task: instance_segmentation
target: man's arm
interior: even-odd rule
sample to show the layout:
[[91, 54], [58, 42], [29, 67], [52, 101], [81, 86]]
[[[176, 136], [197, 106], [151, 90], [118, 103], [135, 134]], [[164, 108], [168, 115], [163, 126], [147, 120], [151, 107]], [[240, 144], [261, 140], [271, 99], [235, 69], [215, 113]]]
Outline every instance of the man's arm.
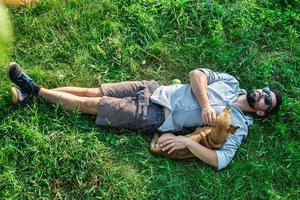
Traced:
[[189, 137], [190, 140], [188, 140], [187, 145], [187, 147], [191, 152], [193, 154], [198, 158], [204, 162], [214, 167], [218, 168], [218, 165], [217, 156], [215, 152], [215, 151], [212, 150], [207, 148], [193, 140], [192, 141]]
[[197, 69], [192, 71], [189, 74], [190, 82], [194, 96], [195, 96], [199, 104], [202, 109], [202, 116], [204, 124], [208, 124], [213, 127], [216, 119], [216, 115], [215, 110], [211, 107], [207, 94], [208, 79], [205, 73]]

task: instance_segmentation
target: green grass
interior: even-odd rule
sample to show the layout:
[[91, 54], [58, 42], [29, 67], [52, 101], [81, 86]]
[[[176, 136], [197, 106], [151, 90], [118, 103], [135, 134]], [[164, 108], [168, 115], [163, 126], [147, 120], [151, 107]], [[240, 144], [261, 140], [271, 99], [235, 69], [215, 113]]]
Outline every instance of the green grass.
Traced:
[[0, 33], [0, 62], [3, 62], [3, 60], [8, 59], [8, 54], [7, 50], [10, 46], [12, 42], [12, 29], [8, 14], [8, 10], [4, 7], [4, 5], [0, 3], [0, 28], [1, 26]]
[[[299, 0], [285, 1], [195, 1], [179, 0], [175, 1], [159, 0], [86, 0], [50, 1], [43, 0], [38, 4], [29, 7], [9, 8], [16, 41], [9, 51], [11, 58], [1, 62], [0, 73], [0, 199], [300, 199], [300, 131], [299, 32]], [[64, 112], [59, 105], [52, 105], [38, 98], [29, 106], [16, 106], [12, 104], [9, 88], [13, 85], [8, 81], [5, 70], [9, 59], [19, 62], [38, 83], [49, 88], [69, 85], [94, 87], [101, 83], [131, 80], [156, 79], [162, 84], [169, 84], [173, 78], [178, 78], [187, 84], [189, 71], [200, 66], [230, 73], [239, 79], [242, 87], [250, 90], [268, 83], [281, 92], [284, 97], [284, 102], [280, 113], [268, 119], [256, 119], [247, 138], [240, 147], [233, 161], [225, 170], [217, 171], [199, 161], [187, 161], [177, 162], [154, 156], [148, 150], [149, 138], [141, 134], [124, 130], [116, 130], [93, 125], [95, 117]]]

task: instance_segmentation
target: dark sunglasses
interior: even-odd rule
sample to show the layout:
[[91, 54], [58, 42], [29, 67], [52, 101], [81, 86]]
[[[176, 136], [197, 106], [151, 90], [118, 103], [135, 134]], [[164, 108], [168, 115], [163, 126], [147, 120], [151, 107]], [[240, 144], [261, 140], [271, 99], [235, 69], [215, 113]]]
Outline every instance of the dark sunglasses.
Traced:
[[266, 111], [266, 112], [269, 111], [272, 106], [272, 102], [271, 91], [269, 87], [267, 86], [263, 88], [262, 87], [262, 92], [266, 93], [268, 96], [265, 97], [265, 104], [270, 106]]

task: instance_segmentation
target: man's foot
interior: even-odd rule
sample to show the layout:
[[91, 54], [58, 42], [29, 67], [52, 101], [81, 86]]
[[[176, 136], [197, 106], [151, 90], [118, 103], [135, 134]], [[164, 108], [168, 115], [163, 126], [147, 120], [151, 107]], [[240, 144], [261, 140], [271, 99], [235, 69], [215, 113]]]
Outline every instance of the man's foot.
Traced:
[[16, 63], [13, 62], [9, 64], [8, 71], [8, 75], [11, 81], [19, 87], [21, 91], [26, 93], [30, 95], [33, 94], [33, 95], [37, 95], [40, 88], [30, 77], [26, 75], [26, 74], [20, 66]]
[[30, 101], [31, 95], [27, 94], [26, 92], [21, 89], [14, 87], [12, 87], [11, 90], [12, 94], [12, 98], [13, 102], [17, 104], [18, 103], [26, 104]]

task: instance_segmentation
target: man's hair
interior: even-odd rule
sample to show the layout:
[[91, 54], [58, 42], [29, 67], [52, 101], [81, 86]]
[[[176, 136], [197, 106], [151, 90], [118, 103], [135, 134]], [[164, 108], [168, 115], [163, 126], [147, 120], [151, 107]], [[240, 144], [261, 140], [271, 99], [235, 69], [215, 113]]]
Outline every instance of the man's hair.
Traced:
[[279, 92], [275, 90], [270, 90], [275, 94], [276, 100], [276, 104], [271, 110], [267, 112], [265, 116], [276, 114], [279, 110], [280, 106], [282, 103], [282, 97], [279, 93]]

